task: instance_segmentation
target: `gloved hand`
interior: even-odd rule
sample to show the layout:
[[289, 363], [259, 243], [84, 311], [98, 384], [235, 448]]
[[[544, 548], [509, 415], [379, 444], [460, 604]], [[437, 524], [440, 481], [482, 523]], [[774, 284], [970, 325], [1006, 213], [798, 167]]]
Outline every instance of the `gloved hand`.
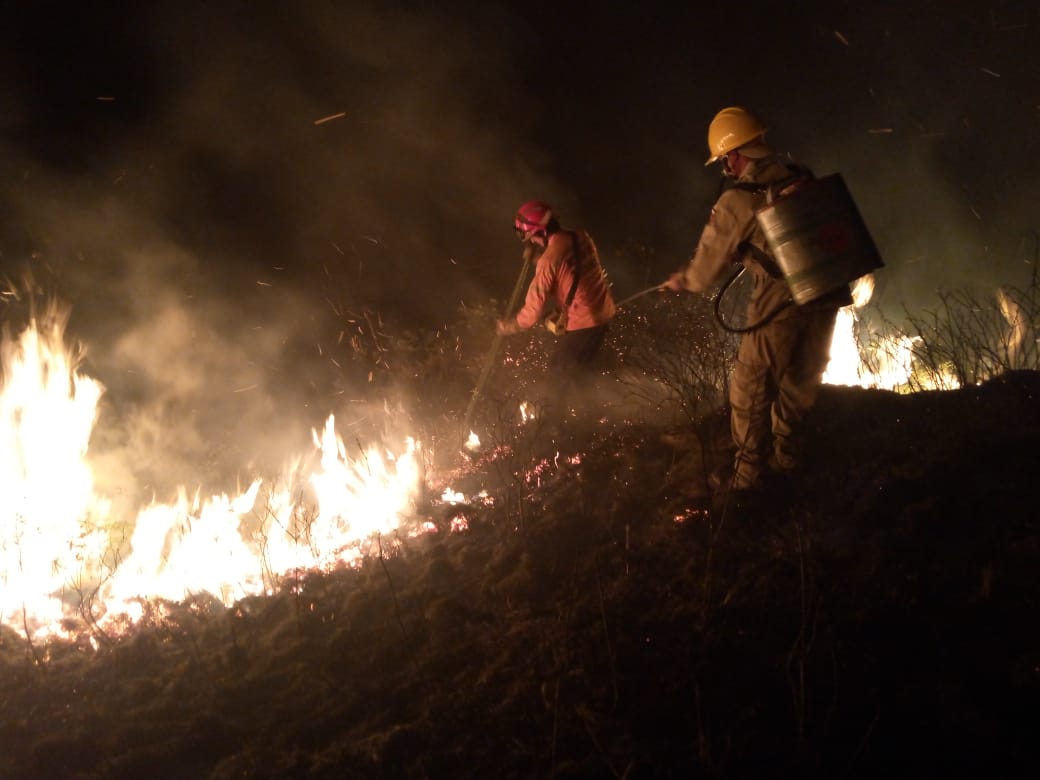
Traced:
[[498, 335], [510, 335], [519, 332], [520, 328], [515, 319], [499, 319], [496, 324], [496, 331]]
[[685, 290], [684, 278], [684, 274], [682, 270], [672, 273], [666, 281], [661, 285], [661, 289], [667, 289], [673, 291], [681, 291]]

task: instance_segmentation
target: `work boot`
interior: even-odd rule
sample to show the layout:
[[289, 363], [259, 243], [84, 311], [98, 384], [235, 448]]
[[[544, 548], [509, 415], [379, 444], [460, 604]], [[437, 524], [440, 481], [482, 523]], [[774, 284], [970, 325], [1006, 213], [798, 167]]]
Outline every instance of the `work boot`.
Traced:
[[771, 453], [767, 459], [766, 464], [767, 469], [775, 473], [788, 474], [792, 473], [799, 468], [799, 463], [793, 456], [776, 453]]
[[727, 492], [730, 490], [733, 476], [733, 466], [732, 462], [727, 462], [716, 468], [708, 475], [707, 481], [709, 489], [712, 493]]

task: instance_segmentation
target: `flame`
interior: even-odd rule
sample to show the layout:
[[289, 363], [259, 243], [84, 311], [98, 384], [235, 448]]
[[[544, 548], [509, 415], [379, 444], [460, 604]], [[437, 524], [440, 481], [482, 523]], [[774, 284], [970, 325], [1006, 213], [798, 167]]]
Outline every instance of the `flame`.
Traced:
[[[0, 614], [4, 621], [21, 622], [36, 594], [61, 593], [65, 586], [64, 573], [79, 571], [82, 561], [100, 543], [91, 526], [92, 518], [108, 512], [104, 502], [93, 495], [93, 476], [83, 461], [102, 390], [101, 385], [77, 373], [76, 362], [65, 350], [50, 350], [50, 344], [63, 341], [65, 320], [53, 313], [28, 327], [15, 342], [4, 338], [0, 351], [0, 373], [4, 380], [0, 397], [0, 441], [6, 442], [0, 453], [0, 543]], [[39, 607], [39, 618], [48, 622], [60, 620], [63, 612], [59, 600], [53, 597]]]
[[952, 372], [942, 371], [922, 376], [915, 373], [915, 350], [920, 342], [920, 337], [874, 334], [870, 350], [870, 362], [864, 361], [861, 351], [861, 344], [856, 332], [859, 321], [858, 311], [865, 307], [873, 295], [875, 284], [874, 275], [867, 275], [857, 280], [851, 289], [853, 303], [838, 310], [829, 353], [829, 361], [822, 380], [826, 384], [895, 390], [908, 390], [912, 379], [919, 389], [956, 389], [960, 384]]
[[535, 410], [533, 405], [527, 401], [523, 401], [520, 405], [520, 416], [521, 424], [525, 424], [531, 420], [535, 419], [536, 415]]
[[441, 497], [441, 500], [446, 503], [455, 504], [464, 503], [466, 499], [464, 494], [454, 490], [450, 487], [446, 487]]
[[830, 357], [823, 379], [824, 383], [838, 385], [859, 385], [863, 382], [861, 360], [855, 335], [856, 315], [852, 307], [843, 307], [838, 312], [829, 353]]
[[[330, 414], [321, 430], [312, 431], [313, 452], [290, 463], [277, 480], [256, 479], [241, 492], [203, 496], [180, 487], [174, 501], [143, 506], [131, 520], [113, 516], [113, 502], [97, 490], [88, 451], [104, 387], [80, 372], [77, 352], [64, 347], [66, 318], [56, 311], [32, 320], [16, 340], [5, 336], [0, 344], [0, 604], [0, 623], [35, 637], [53, 636], [87, 623], [111, 632], [142, 618], [145, 603], [209, 593], [228, 605], [245, 596], [273, 592], [292, 571], [354, 565], [397, 533], [413, 513], [423, 479], [421, 446], [409, 436], [395, 446], [359, 446], [352, 458]], [[839, 311], [824, 382], [903, 390], [914, 377], [917, 387], [928, 388], [914, 373], [918, 338], [874, 335], [868, 368], [856, 335], [860, 310], [871, 300], [874, 277], [865, 277], [853, 286], [853, 304]], [[1021, 350], [1029, 324], [1014, 300], [1005, 295], [998, 300], [1010, 327], [1012, 348]], [[547, 471], [561, 468], [558, 457], [538, 463], [524, 475], [528, 484], [539, 484]], [[452, 504], [467, 504], [466, 496], [447, 487], [440, 500]], [[952, 375], [932, 378], [936, 390], [958, 387]], [[451, 522], [451, 531], [465, 530], [468, 521], [460, 513]], [[530, 404], [520, 404], [521, 423], [534, 417]], [[466, 448], [478, 450], [481, 439], [471, 430]], [[428, 522], [405, 533], [427, 533], [435, 529]], [[491, 502], [485, 490], [467, 501]], [[580, 455], [570, 455], [565, 464], [580, 464]]]
[[1006, 346], [1009, 362], [1012, 367], [1019, 367], [1022, 363], [1030, 327], [1030, 319], [1027, 312], [1016, 299], [1011, 291], [1001, 287], [997, 292], [998, 307], [1009, 327]]
[[0, 495], [0, 622], [36, 638], [55, 636], [83, 619], [107, 631], [141, 619], [143, 601], [182, 600], [191, 594], [210, 593], [227, 605], [244, 596], [271, 592], [292, 570], [355, 564], [384, 538], [395, 533], [412, 512], [422, 481], [420, 444], [408, 437], [396, 451], [373, 445], [351, 458], [330, 414], [322, 430], [312, 432], [319, 465], [301, 477], [296, 466], [269, 483], [258, 478], [239, 494], [191, 495], [182, 487], [171, 504], [151, 503], [129, 523], [111, 516], [113, 502], [97, 492], [87, 450], [104, 387], [79, 372], [77, 359], [64, 345], [65, 317], [54, 315], [31, 323], [16, 340], [3, 339], [0, 393]]
[[850, 291], [853, 301], [852, 306], [856, 309], [861, 309], [871, 300], [875, 287], [875, 278], [872, 274], [868, 274], [855, 281]]

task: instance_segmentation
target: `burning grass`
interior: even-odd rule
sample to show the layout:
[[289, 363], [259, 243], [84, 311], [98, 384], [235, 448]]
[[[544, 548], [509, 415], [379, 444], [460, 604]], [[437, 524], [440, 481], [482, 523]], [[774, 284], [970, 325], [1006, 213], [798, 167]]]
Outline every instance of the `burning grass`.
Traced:
[[[236, 777], [574, 777], [759, 776], [878, 777], [896, 764], [920, 776], [955, 776], [967, 770], [1010, 777], [1034, 763], [1040, 636], [1031, 617], [1039, 596], [1034, 576], [1040, 545], [1031, 486], [1039, 464], [1038, 366], [1002, 363], [1028, 360], [1028, 337], [992, 347], [1006, 332], [978, 301], [948, 296], [948, 311], [891, 338], [919, 336], [908, 380], [892, 389], [828, 386], [810, 421], [812, 462], [790, 493], [754, 513], [711, 511], [704, 500], [703, 476], [725, 452], [725, 340], [700, 302], [659, 297], [644, 299], [617, 322], [604, 372], [571, 419], [569, 436], [546, 441], [522, 411], [544, 366], [544, 332], [509, 341], [475, 418], [480, 447], [467, 451], [456, 425], [489, 344], [495, 305], [471, 311], [454, 329], [387, 340], [379, 355], [390, 406], [414, 398], [407, 418], [416, 446], [401, 473], [414, 490], [403, 504], [393, 479], [405, 453], [348, 445], [331, 419], [314, 436], [311, 464], [354, 499], [369, 479], [390, 494], [392, 523], [374, 522], [387, 503], [295, 502], [303, 494], [258, 487], [245, 513], [222, 504], [223, 519], [206, 538], [211, 552], [229, 529], [253, 544], [261, 585], [251, 592], [200, 589], [184, 600], [155, 594], [136, 601], [140, 612], [103, 623], [105, 590], [140, 549], [128, 527], [101, 574], [83, 582], [61, 629], [40, 637], [13, 619], [0, 630], [0, 776], [41, 778]], [[296, 553], [330, 551], [331, 557], [277, 564], [278, 538], [291, 540]], [[927, 371], [952, 367], [960, 390], [925, 390]], [[188, 501], [180, 520], [198, 531], [205, 525], [202, 506]], [[1028, 296], [1020, 296], [1020, 324], [1038, 321]], [[158, 561], [168, 565], [175, 535], [164, 534]], [[313, 500], [323, 484], [298, 469]], [[361, 518], [367, 532], [340, 533]], [[975, 744], [969, 757], [949, 746]]]

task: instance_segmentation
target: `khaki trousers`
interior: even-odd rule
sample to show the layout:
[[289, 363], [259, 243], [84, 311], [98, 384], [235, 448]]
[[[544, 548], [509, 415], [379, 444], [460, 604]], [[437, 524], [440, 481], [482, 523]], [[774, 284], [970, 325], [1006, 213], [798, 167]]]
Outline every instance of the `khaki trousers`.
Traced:
[[799, 464], [801, 426], [806, 414], [815, 402], [829, 358], [829, 351], [838, 309], [829, 307], [805, 307], [742, 336], [736, 363], [730, 380], [731, 434], [736, 449], [732, 487], [739, 490], [754, 487], [771, 453], [777, 468], [790, 470]]

